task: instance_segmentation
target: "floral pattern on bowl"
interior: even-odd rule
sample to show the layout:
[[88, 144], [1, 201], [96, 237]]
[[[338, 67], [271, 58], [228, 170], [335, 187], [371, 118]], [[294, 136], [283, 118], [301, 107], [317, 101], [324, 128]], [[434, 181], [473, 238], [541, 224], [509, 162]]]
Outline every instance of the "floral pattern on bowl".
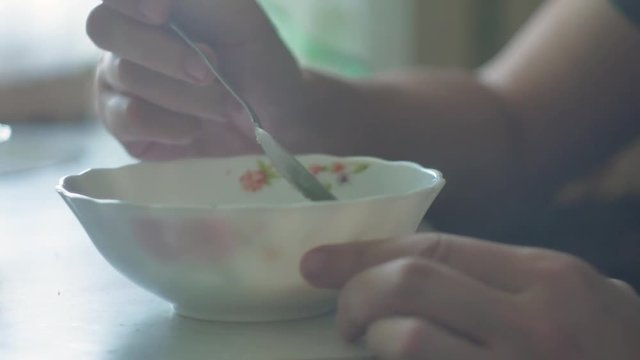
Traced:
[[[331, 175], [331, 180], [327, 181], [322, 181], [323, 185], [330, 191], [333, 189], [334, 185], [342, 186], [349, 183], [353, 176], [363, 173], [369, 169], [370, 164], [359, 162], [355, 163], [339, 162], [335, 162], [328, 164], [313, 164], [307, 167], [308, 171], [319, 179], [322, 174]], [[271, 186], [275, 180], [281, 179], [281, 177], [273, 167], [262, 160], [257, 160], [257, 169], [250, 169], [246, 171], [240, 176], [239, 181], [243, 189], [248, 192], [257, 192], [261, 190], [266, 186]]]

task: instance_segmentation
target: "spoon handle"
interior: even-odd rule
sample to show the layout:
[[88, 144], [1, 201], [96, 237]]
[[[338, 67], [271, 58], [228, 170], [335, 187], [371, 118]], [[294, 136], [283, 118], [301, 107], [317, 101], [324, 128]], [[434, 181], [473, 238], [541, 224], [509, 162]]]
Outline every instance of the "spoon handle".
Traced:
[[212, 64], [210, 60], [206, 55], [184, 31], [174, 21], [169, 23], [170, 28], [192, 48], [202, 59], [210, 70], [217, 78], [220, 82], [235, 99], [242, 106], [249, 116], [255, 127], [262, 128], [262, 125], [256, 113], [253, 109], [230, 85]]
[[184, 31], [175, 22], [170, 22], [169, 26], [181, 38], [199, 55], [206, 64], [209, 69], [229, 92], [241, 105], [247, 113], [254, 125], [256, 140], [262, 148], [272, 164], [277, 171], [282, 176], [296, 189], [304, 196], [312, 201], [324, 201], [337, 200], [337, 198], [328, 190], [292, 155], [287, 152], [268, 132], [264, 130], [260, 121], [256, 113], [250, 105], [234, 90], [220, 73], [215, 68], [206, 55]]

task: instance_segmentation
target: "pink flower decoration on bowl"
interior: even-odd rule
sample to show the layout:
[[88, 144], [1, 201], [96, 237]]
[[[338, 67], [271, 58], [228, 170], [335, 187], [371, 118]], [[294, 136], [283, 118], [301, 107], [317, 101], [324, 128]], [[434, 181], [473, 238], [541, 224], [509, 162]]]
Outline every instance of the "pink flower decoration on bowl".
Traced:
[[327, 167], [323, 165], [313, 165], [309, 167], [310, 174], [317, 175], [323, 172], [327, 171]]
[[240, 181], [244, 189], [251, 192], [256, 192], [263, 188], [267, 183], [268, 177], [263, 171], [259, 170], [256, 171], [248, 170], [240, 177]]
[[337, 162], [332, 165], [331, 171], [336, 174], [342, 173], [346, 170], [346, 166], [345, 164], [340, 162]]
[[[308, 169], [311, 174], [318, 177], [325, 173], [332, 175], [333, 179], [322, 182], [330, 192], [335, 185], [341, 186], [350, 184], [354, 177], [368, 170], [371, 165], [365, 162], [347, 162], [337, 161], [323, 165], [316, 163], [308, 166]], [[268, 186], [272, 185], [274, 181], [281, 178], [275, 169], [269, 164], [261, 160], [257, 160], [257, 169], [247, 169], [239, 179], [240, 184], [245, 191], [252, 192], [257, 192]]]

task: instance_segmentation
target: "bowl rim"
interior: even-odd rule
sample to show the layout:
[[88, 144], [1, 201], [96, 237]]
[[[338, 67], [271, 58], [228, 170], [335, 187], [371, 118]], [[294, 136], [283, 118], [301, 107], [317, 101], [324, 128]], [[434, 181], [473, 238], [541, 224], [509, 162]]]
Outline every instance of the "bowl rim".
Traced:
[[279, 209], [292, 209], [313, 208], [329, 206], [355, 204], [411, 197], [423, 192], [434, 190], [438, 193], [445, 185], [446, 181], [442, 173], [438, 170], [427, 168], [415, 162], [387, 160], [369, 156], [338, 156], [323, 154], [307, 154], [295, 155], [301, 159], [316, 157], [325, 158], [332, 161], [340, 160], [345, 161], [359, 161], [394, 166], [410, 167], [422, 173], [431, 175], [435, 179], [431, 184], [419, 187], [413, 190], [390, 195], [376, 195], [347, 200], [317, 202], [307, 201], [302, 201], [283, 204], [268, 204], [264, 203], [246, 204], [225, 204], [208, 206], [204, 205], [181, 205], [157, 203], [145, 203], [114, 199], [101, 199], [74, 192], [66, 188], [70, 180], [88, 176], [95, 173], [121, 171], [136, 167], [141, 167], [150, 165], [167, 164], [182, 162], [194, 162], [224, 160], [233, 160], [265, 157], [260, 154], [212, 158], [200, 158], [182, 159], [159, 162], [140, 162], [109, 168], [89, 168], [77, 174], [68, 175], [60, 178], [55, 190], [64, 198], [76, 200], [82, 200], [104, 205], [125, 205], [135, 208], [151, 210], [252, 210]]

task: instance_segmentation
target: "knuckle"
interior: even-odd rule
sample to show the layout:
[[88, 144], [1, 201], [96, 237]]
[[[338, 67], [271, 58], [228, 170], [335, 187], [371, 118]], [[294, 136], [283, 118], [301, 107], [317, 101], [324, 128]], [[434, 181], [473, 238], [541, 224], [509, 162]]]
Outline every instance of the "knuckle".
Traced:
[[532, 272], [536, 280], [547, 286], [554, 288], [567, 288], [574, 289], [577, 287], [582, 287], [587, 286], [594, 273], [594, 271], [590, 265], [578, 258], [570, 255], [544, 250], [534, 250], [528, 256]]
[[395, 284], [400, 288], [413, 283], [418, 279], [423, 280], [431, 274], [429, 269], [421, 259], [414, 257], [410, 257], [406, 258], [403, 258], [396, 261], [392, 264], [395, 269]]
[[385, 306], [395, 306], [396, 303], [415, 295], [416, 289], [420, 288], [415, 284], [427, 282], [433, 274], [432, 270], [422, 259], [415, 257], [409, 257], [396, 260], [389, 265], [392, 274], [390, 282], [387, 286], [386, 292], [383, 294], [386, 298]]
[[136, 83], [134, 79], [134, 75], [135, 71], [133, 64], [117, 56], [113, 56], [111, 62], [110, 77], [112, 82], [119, 87], [125, 90], [130, 90], [134, 87]]
[[129, 121], [136, 118], [136, 114], [138, 105], [136, 105], [136, 101], [130, 97], [121, 94], [117, 94], [110, 97], [108, 101], [106, 106], [109, 108], [112, 119], [118, 121], [124, 120]]
[[142, 104], [138, 101], [132, 98], [122, 95], [114, 95], [107, 100], [105, 105], [106, 121], [106, 125], [109, 131], [118, 138], [125, 139], [131, 139], [135, 134], [135, 130], [139, 122]]
[[541, 358], [565, 358], [569, 359], [576, 358], [577, 352], [577, 340], [573, 332], [559, 320], [559, 317], [553, 315], [549, 312], [529, 311], [518, 309], [521, 311], [512, 311], [507, 321], [507, 333], [504, 335], [511, 337], [517, 343], [527, 342], [532, 345], [532, 349], [537, 349]]
[[[407, 299], [415, 295], [416, 283], [423, 280], [428, 271], [420, 260], [416, 258], [406, 258], [393, 261], [369, 272], [358, 275], [345, 286], [339, 296], [338, 303], [339, 311], [343, 314], [342, 318], [356, 324], [364, 324], [384, 314], [402, 309]], [[380, 276], [385, 273], [391, 276]]]
[[341, 292], [338, 299], [338, 303], [336, 321], [341, 333], [346, 337], [350, 337], [353, 332], [365, 327], [370, 318], [374, 317], [376, 311], [372, 302], [372, 297], [365, 292], [366, 288], [354, 282], [349, 284]]
[[428, 259], [443, 263], [447, 263], [448, 260], [452, 251], [451, 246], [451, 242], [447, 240], [444, 234], [439, 233], [430, 234], [428, 237], [422, 237], [422, 244], [419, 248], [418, 252], [418, 256]]
[[370, 309], [370, 302], [373, 298], [368, 295], [371, 286], [364, 277], [358, 276], [348, 283], [339, 294], [338, 303], [338, 310], [339, 318], [342, 323], [361, 323], [365, 321], [366, 315]]
[[122, 109], [122, 113], [123, 119], [130, 123], [134, 122], [138, 122], [143, 117], [141, 116], [143, 109], [143, 105], [141, 101], [131, 98], [127, 97], [123, 102]]
[[408, 326], [405, 332], [401, 337], [399, 346], [398, 347], [398, 352], [396, 355], [398, 359], [418, 359], [423, 357], [423, 344], [427, 336], [427, 330], [425, 326], [416, 321]]

